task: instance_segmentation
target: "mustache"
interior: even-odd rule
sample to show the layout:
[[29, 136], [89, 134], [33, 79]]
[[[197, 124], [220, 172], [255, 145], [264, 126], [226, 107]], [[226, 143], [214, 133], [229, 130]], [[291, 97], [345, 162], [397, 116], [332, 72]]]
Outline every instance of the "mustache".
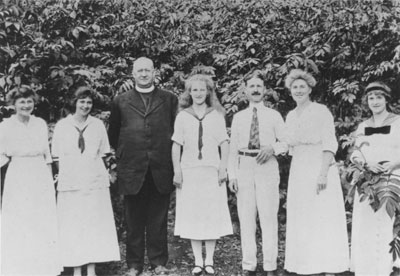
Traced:
[[261, 93], [259, 92], [255, 92], [251, 93], [251, 95], [261, 95]]

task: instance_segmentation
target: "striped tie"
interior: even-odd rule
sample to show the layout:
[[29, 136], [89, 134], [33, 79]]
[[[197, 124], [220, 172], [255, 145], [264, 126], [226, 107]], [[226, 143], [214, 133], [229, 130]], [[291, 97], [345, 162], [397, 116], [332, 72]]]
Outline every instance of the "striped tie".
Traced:
[[249, 140], [248, 149], [260, 149], [259, 129], [259, 124], [257, 114], [257, 109], [255, 106], [253, 109], [253, 114], [251, 126], [250, 131], [250, 136]]

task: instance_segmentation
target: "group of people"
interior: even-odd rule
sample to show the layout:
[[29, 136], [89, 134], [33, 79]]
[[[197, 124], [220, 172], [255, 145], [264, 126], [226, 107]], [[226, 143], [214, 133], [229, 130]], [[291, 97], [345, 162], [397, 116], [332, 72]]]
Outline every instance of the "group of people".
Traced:
[[[256, 231], [258, 218], [262, 235], [263, 268], [265, 275], [272, 276], [277, 268], [278, 247], [279, 167], [276, 156], [287, 153], [292, 156], [288, 185], [285, 257], [285, 270], [299, 274], [333, 274], [351, 270], [357, 275], [389, 275], [394, 264], [389, 249], [394, 221], [382, 210], [374, 212], [367, 201], [360, 202], [357, 194], [354, 205], [351, 247], [349, 251], [345, 211], [339, 174], [334, 157], [337, 147], [333, 117], [327, 107], [311, 100], [310, 95], [317, 82], [312, 75], [300, 69], [293, 69], [284, 82], [297, 106], [288, 113], [286, 123], [278, 112], [264, 105], [266, 85], [262, 72], [256, 69], [244, 77], [245, 92], [250, 106], [234, 115], [229, 139], [227, 132], [223, 108], [216, 97], [214, 81], [208, 76], [199, 74], [189, 77], [179, 101], [174, 94], [154, 85], [155, 71], [152, 60], [142, 57], [135, 61], [133, 67], [134, 89], [118, 96], [113, 100], [108, 133], [100, 120], [89, 115], [96, 98], [92, 90], [86, 87], [79, 88], [72, 103], [72, 114], [57, 123], [49, 150], [46, 122], [32, 115], [36, 100], [35, 92], [21, 87], [9, 94], [17, 113], [0, 124], [0, 151], [1, 165], [9, 162], [4, 188], [2, 208], [2, 275], [58, 275], [64, 267], [74, 267], [74, 276], [82, 275], [81, 267], [87, 264], [87, 275], [95, 276], [95, 263], [120, 260], [120, 256], [110, 197], [108, 175], [103, 160], [113, 146], [116, 151], [118, 188], [123, 197], [127, 232], [126, 250], [127, 276], [142, 275], [146, 251], [151, 271], [156, 275], [168, 275], [167, 263], [168, 259], [167, 220], [171, 192], [176, 189], [175, 235], [191, 241], [194, 258], [191, 275], [215, 275], [214, 254], [217, 239], [233, 233], [228, 205], [226, 184], [236, 195], [241, 237], [243, 275], [256, 275], [257, 261]], [[400, 117], [390, 112], [391, 89], [383, 83], [375, 82], [368, 85], [365, 92], [365, 100], [373, 116], [361, 124], [356, 131], [358, 149], [349, 159], [372, 171], [400, 175]], [[56, 162], [59, 168], [56, 198], [50, 164]]]

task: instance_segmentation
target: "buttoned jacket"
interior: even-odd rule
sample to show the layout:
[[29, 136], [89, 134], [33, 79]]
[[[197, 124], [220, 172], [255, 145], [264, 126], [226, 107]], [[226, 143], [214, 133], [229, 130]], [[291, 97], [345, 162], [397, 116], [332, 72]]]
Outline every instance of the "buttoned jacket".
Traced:
[[138, 91], [134, 89], [118, 96], [114, 99], [110, 116], [109, 135], [110, 144], [116, 150], [117, 168], [117, 179], [119, 192], [124, 195], [137, 194], [141, 188], [143, 184], [147, 170], [150, 168], [156, 186], [160, 193], [170, 193], [173, 189], [173, 171], [171, 154], [173, 127], [177, 111], [178, 101], [177, 97], [170, 92], [156, 87], [153, 93], [150, 104], [147, 109]]

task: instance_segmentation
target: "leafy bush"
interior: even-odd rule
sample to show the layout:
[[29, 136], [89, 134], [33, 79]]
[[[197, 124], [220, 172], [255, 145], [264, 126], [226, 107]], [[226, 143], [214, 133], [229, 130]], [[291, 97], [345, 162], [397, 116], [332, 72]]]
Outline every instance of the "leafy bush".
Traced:
[[[157, 82], [178, 94], [182, 92], [184, 78], [193, 71], [210, 73], [216, 79], [218, 95], [226, 110], [229, 125], [233, 114], [246, 106], [242, 80], [244, 74], [255, 68], [263, 70], [269, 83], [266, 104], [278, 110], [285, 116], [295, 106], [283, 84], [285, 76], [293, 68], [303, 68], [313, 73], [318, 81], [312, 97], [328, 106], [335, 117], [337, 134], [341, 140], [346, 141], [346, 137], [368, 113], [362, 103], [363, 86], [373, 80], [385, 81], [395, 92], [393, 111], [400, 113], [399, 91], [400, 83], [400, 9], [398, 1], [376, 0], [356, 1], [280, 0], [270, 1], [248, 0], [195, 1], [175, 0], [168, 1], [124, 0], [4, 0], [0, 12], [0, 121], [11, 114], [5, 103], [7, 92], [25, 83], [30, 86], [43, 98], [35, 113], [50, 122], [54, 122], [67, 113], [69, 100], [75, 88], [81, 85], [88, 85], [96, 89], [102, 104], [94, 111], [107, 121], [108, 102], [116, 95], [132, 88], [131, 66], [135, 58], [145, 55], [153, 59], [158, 67]], [[337, 156], [341, 163], [341, 171], [345, 173], [347, 169], [347, 145], [345, 141]], [[283, 175], [281, 186], [286, 188], [289, 160], [283, 159], [281, 163]], [[286, 196], [283, 189], [282, 200]]]

